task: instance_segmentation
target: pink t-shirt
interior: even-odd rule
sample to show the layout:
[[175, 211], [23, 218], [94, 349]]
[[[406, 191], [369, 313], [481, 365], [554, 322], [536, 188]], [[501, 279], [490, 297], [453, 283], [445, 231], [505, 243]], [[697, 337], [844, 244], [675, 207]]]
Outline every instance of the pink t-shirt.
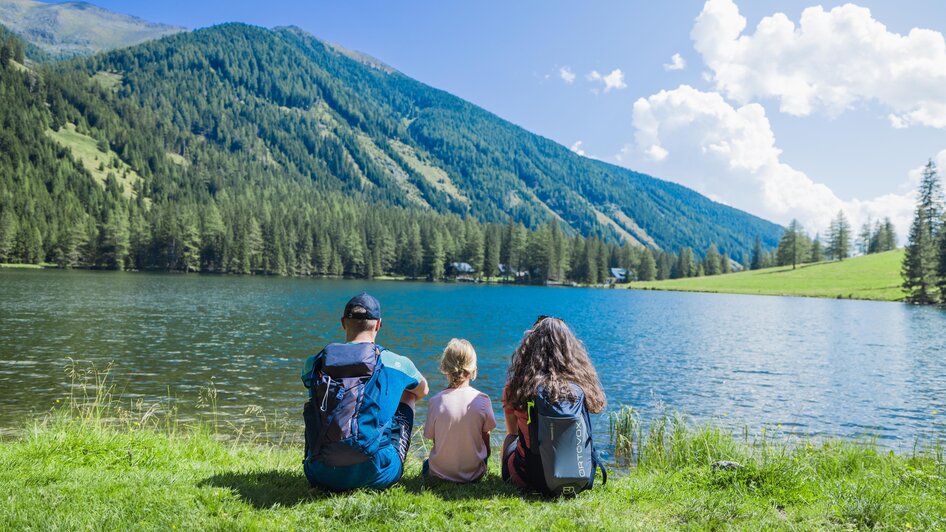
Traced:
[[482, 435], [496, 428], [496, 422], [490, 399], [487, 395], [469, 386], [464, 386], [459, 388], [447, 388], [430, 399], [424, 433], [425, 438], [434, 440], [434, 445], [429, 458], [430, 473], [439, 478], [456, 482], [470, 482], [483, 476], [486, 470], [485, 461], [488, 455], [488, 449]]

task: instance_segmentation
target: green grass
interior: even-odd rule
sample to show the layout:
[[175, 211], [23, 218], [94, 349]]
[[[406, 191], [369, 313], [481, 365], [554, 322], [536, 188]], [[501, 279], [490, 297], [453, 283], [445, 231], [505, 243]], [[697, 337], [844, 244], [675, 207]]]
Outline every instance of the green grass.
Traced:
[[98, 71], [91, 78], [92, 82], [97, 84], [101, 87], [112, 92], [117, 92], [121, 87], [123, 76], [122, 74], [114, 72]]
[[630, 289], [644, 289], [748, 294], [840, 298], [891, 301], [902, 301], [905, 295], [901, 287], [902, 280], [900, 274], [904, 251], [900, 249], [893, 251], [854, 258], [838, 262], [827, 262], [799, 266], [794, 270], [790, 267], [780, 267], [715, 276], [648, 282], [631, 282]]
[[[75, 124], [68, 123], [57, 131], [47, 130], [47, 135], [61, 145], [70, 149], [73, 155], [93, 177], [103, 187], [109, 173], [113, 173], [117, 181], [123, 188], [123, 195], [128, 198], [134, 197], [133, 184], [140, 181], [140, 177], [135, 170], [122, 161], [115, 152], [109, 149], [105, 153], [99, 150], [95, 139], [76, 130]], [[112, 161], [118, 161], [117, 169], [111, 165]]]
[[37, 264], [29, 263], [0, 263], [0, 269], [4, 268], [17, 269], [42, 269], [48, 267], [54, 267], [57, 265], [53, 263], [47, 263], [42, 263]]
[[[644, 431], [632, 411], [625, 411], [634, 421], [622, 425], [630, 442], [627, 470], [613, 470], [610, 482], [571, 499], [546, 500], [519, 492], [500, 480], [495, 449], [486, 479], [469, 486], [424, 481], [419, 473], [421, 440], [416, 440], [401, 483], [386, 491], [333, 494], [309, 488], [301, 470], [302, 446], [262, 435], [277, 432], [297, 436], [302, 430], [297, 420], [265, 421], [258, 431], [221, 424], [214, 414], [217, 394], [212, 385], [202, 392], [197, 403], [207, 409], [202, 421], [186, 424], [161, 404], [118, 407], [111, 400], [106, 378], [78, 376], [81, 392], [15, 438], [0, 443], [0, 530], [56, 529], [335, 530], [392, 529], [419, 530], [474, 529], [531, 530], [588, 529], [907, 529], [946, 529], [946, 458], [936, 444], [906, 456], [884, 451], [867, 442], [777, 443], [765, 436], [736, 438], [726, 429], [688, 427], [680, 417], [660, 418]], [[742, 466], [734, 469], [713, 468], [718, 460], [736, 461]]]

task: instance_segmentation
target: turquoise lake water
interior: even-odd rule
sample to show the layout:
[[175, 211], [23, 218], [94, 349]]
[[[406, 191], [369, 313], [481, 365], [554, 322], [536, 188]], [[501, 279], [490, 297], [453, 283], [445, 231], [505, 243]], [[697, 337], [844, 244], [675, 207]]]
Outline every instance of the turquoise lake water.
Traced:
[[[481, 375], [474, 385], [491, 396], [497, 413], [509, 358], [523, 333], [540, 313], [562, 317], [586, 344], [597, 367], [611, 407], [634, 405], [645, 418], [679, 410], [696, 421], [804, 436], [870, 436], [890, 446], [910, 447], [916, 438], [946, 437], [946, 314], [941, 310], [890, 303], [753, 296], [541, 287], [71, 271], [0, 270], [0, 429], [16, 428], [25, 417], [40, 416], [69, 393], [68, 358], [102, 368], [111, 363], [117, 398], [127, 402], [172, 399], [183, 417], [196, 415], [199, 390], [214, 381], [220, 415], [236, 424], [246, 417], [250, 405], [300, 423], [305, 391], [298, 376], [305, 358], [327, 342], [344, 340], [338, 319], [346, 299], [365, 289], [380, 299], [385, 317], [378, 343], [413, 359], [437, 392], [444, 384], [436, 370], [440, 350], [451, 337], [469, 338], [478, 351]], [[607, 431], [606, 416], [598, 416], [597, 428]]]

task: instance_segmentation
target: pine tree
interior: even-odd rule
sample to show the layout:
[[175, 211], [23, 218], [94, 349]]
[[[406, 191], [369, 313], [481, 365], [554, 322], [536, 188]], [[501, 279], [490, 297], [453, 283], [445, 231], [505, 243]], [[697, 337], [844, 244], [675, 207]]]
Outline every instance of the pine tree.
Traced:
[[870, 217], [862, 226], [855, 242], [858, 252], [864, 255], [871, 253], [871, 243], [875, 233], [872, 227]]
[[908, 298], [912, 303], [929, 304], [936, 302], [937, 275], [941, 266], [938, 255], [936, 226], [942, 213], [942, 190], [934, 163], [930, 160], [924, 170], [918, 194], [918, 201], [909, 233], [909, 238], [902, 268], [903, 286], [908, 293]]
[[886, 217], [882, 226], [884, 237], [881, 241], [879, 251], [888, 251], [896, 249], [898, 244], [897, 239], [897, 235], [895, 227], [889, 217]]
[[694, 263], [692, 250], [687, 247], [683, 247], [680, 251], [672, 268], [670, 277], [673, 279], [684, 278], [695, 276], [697, 268]]
[[650, 249], [644, 249], [637, 270], [637, 278], [641, 281], [653, 281], [656, 275], [656, 262], [654, 258], [653, 253]]
[[527, 235], [525, 228], [521, 223], [511, 223], [509, 227], [509, 236], [507, 271], [520, 272], [524, 269], [525, 239]]
[[178, 217], [177, 221], [179, 225], [177, 230], [180, 237], [181, 249], [179, 268], [186, 272], [199, 271], [200, 267], [200, 257], [201, 245], [199, 223], [196, 214], [192, 211], [188, 210], [182, 216]]
[[483, 267], [483, 275], [486, 277], [495, 277], [498, 273], [498, 266], [500, 258], [500, 250], [502, 242], [502, 236], [499, 227], [491, 226], [486, 231], [485, 249]]
[[832, 221], [829, 230], [828, 241], [829, 239], [828, 255], [833, 259], [841, 261], [850, 256], [851, 240], [851, 232], [850, 225], [842, 209]]
[[603, 241], [599, 241], [597, 266], [599, 282], [604, 283], [610, 277], [609, 266], [609, 250], [607, 245]]
[[808, 262], [815, 263], [820, 262], [824, 260], [824, 252], [819, 233], [816, 236], [812, 243]]
[[407, 245], [405, 249], [405, 258], [404, 271], [410, 277], [415, 279], [421, 275], [423, 267], [424, 257], [424, 250], [422, 244], [419, 225], [413, 222], [409, 230]]
[[112, 214], [100, 233], [101, 237], [100, 252], [100, 257], [103, 263], [103, 266], [109, 269], [124, 270], [129, 249], [129, 233], [127, 219], [123, 212], [117, 211]]
[[584, 262], [585, 278], [586, 282], [593, 285], [599, 282], [597, 263], [597, 239], [588, 239], [585, 241]]
[[[245, 261], [243, 267], [244, 273], [250, 273], [260, 268], [264, 243], [260, 224], [256, 217], [250, 217], [245, 240]], [[340, 257], [335, 252], [333, 259], [340, 261]]]
[[791, 265], [794, 270], [798, 264], [806, 262], [809, 256], [811, 244], [809, 238], [805, 233], [803, 228], [797, 220], [793, 219], [783, 234], [776, 252], [776, 265], [783, 266]]
[[752, 253], [752, 256], [750, 266], [750, 270], [757, 270], [762, 268], [764, 259], [763, 255], [763, 251], [760, 238], [756, 237]]
[[[219, 210], [213, 201], [203, 211], [201, 230], [201, 240], [203, 247], [201, 251], [201, 270], [213, 272], [222, 271], [223, 266], [224, 240], [226, 229]], [[306, 240], [311, 247], [311, 238]], [[306, 255], [311, 256], [311, 249]]]
[[0, 262], [10, 261], [13, 254], [16, 238], [18, 231], [18, 225], [16, 217], [11, 208], [5, 208], [0, 215]]
[[711, 244], [704, 258], [703, 265], [703, 272], [708, 276], [722, 274], [721, 257], [715, 244]]
[[427, 268], [429, 273], [429, 280], [440, 280], [444, 278], [446, 256], [442, 237], [438, 231], [434, 231], [429, 250], [427, 260], [428, 264]]
[[659, 251], [657, 257], [657, 280], [665, 280], [671, 277], [672, 266], [672, 256], [670, 253], [663, 251]]

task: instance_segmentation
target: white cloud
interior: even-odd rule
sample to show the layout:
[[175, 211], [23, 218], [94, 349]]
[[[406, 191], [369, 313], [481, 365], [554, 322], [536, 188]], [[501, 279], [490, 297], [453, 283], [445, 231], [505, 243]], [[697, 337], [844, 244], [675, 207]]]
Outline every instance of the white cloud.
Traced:
[[559, 68], [559, 75], [562, 80], [567, 84], [572, 84], [576, 78], [576, 74], [568, 67], [567, 66]]
[[604, 75], [600, 74], [597, 70], [594, 70], [586, 76], [589, 81], [600, 82], [604, 85], [604, 92], [606, 93], [612, 90], [619, 90], [628, 87], [624, 81], [624, 73], [619, 69], [614, 69], [611, 73]]
[[[842, 200], [825, 184], [814, 181], [805, 174], [780, 160], [781, 154], [763, 107], [755, 102], [734, 108], [717, 92], [703, 92], [686, 85], [636, 100], [634, 106], [635, 148], [641, 159], [656, 174], [681, 183], [722, 202], [783, 224], [797, 217], [810, 232], [824, 231], [838, 211], [843, 209], [855, 227], [868, 219], [890, 216], [902, 234], [907, 230], [913, 208], [913, 189], [866, 200]], [[627, 147], [617, 158], [622, 162], [628, 162], [630, 151]], [[946, 149], [941, 156], [946, 159]]]
[[743, 34], [747, 21], [732, 0], [707, 0], [691, 32], [695, 47], [711, 71], [716, 88], [742, 104], [759, 97], [773, 97], [779, 99], [781, 112], [803, 117], [821, 109], [833, 116], [860, 103], [872, 101], [880, 103], [891, 111], [889, 118], [894, 127], [917, 125], [946, 128], [946, 42], [941, 32], [915, 28], [905, 35], [888, 31], [885, 25], [873, 18], [869, 9], [849, 3], [826, 11], [821, 6], [809, 7], [802, 12], [797, 26], [783, 12], [764, 17], [751, 34]]
[[583, 144], [583, 140], [578, 140], [570, 146], [570, 150], [575, 153], [581, 156], [585, 156], [587, 155], [584, 149], [582, 148]]
[[685, 69], [687, 64], [685, 60], [679, 53], [675, 53], [671, 58], [671, 62], [663, 65], [664, 71], [672, 71], [681, 70]]

